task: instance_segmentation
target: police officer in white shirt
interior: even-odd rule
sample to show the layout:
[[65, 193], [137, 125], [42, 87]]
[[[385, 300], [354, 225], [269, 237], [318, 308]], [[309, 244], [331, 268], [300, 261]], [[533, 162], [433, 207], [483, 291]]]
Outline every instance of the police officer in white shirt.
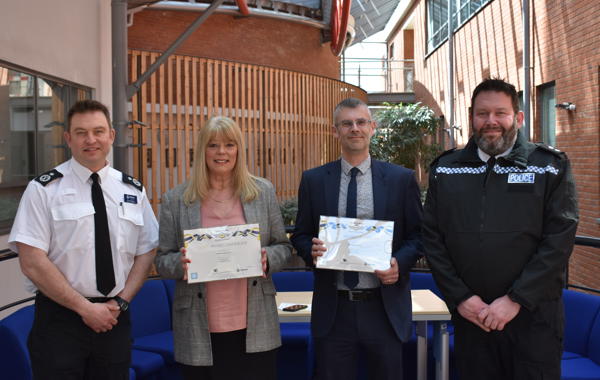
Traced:
[[97, 101], [85, 100], [76, 103], [68, 113], [68, 128], [64, 135], [74, 158], [39, 176], [30, 182], [21, 200], [9, 239], [9, 246], [18, 253], [22, 271], [28, 279], [26, 286], [32, 291], [37, 291], [35, 317], [28, 343], [34, 379], [127, 379], [130, 363], [131, 343], [128, 304], [143, 284], [153, 261], [158, 240], [158, 226], [144, 189], [139, 181], [110, 167], [106, 159], [115, 137], [107, 108]]

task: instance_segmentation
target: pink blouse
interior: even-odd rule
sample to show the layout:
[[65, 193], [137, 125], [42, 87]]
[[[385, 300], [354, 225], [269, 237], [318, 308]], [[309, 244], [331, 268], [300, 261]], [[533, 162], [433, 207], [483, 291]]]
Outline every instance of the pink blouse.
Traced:
[[[247, 327], [247, 279], [244, 278], [240, 279], [236, 279], [206, 282], [206, 291], [207, 295], [206, 300], [208, 314], [209, 332], [226, 332], [244, 329]], [[205, 202], [201, 208], [201, 219], [203, 228], [213, 227], [227, 225], [237, 225], [246, 223], [241, 202], [239, 198], [228, 214], [224, 216], [219, 216], [215, 214], [215, 210], [211, 206], [215, 204], [211, 202]]]

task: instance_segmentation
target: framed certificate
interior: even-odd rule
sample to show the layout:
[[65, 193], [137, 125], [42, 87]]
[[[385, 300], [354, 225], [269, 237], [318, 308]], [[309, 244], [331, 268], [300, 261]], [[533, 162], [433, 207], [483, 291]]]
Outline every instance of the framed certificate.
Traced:
[[394, 222], [327, 216], [320, 216], [319, 231], [319, 239], [323, 241], [327, 251], [317, 260], [316, 268], [366, 272], [372, 272], [376, 270], [385, 270], [390, 268]]
[[246, 224], [244, 225], [225, 226], [188, 230], [184, 230], [184, 242], [187, 257], [191, 260], [188, 266], [187, 278], [189, 283], [203, 282], [239, 278], [255, 277], [263, 275], [261, 260], [261, 253], [259, 224]]

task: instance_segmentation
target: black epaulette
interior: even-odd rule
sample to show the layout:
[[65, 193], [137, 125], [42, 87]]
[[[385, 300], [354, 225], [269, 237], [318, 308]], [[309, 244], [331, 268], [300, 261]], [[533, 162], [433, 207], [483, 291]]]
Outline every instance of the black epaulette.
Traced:
[[535, 144], [537, 148], [541, 149], [561, 158], [565, 158], [565, 153], [556, 148], [552, 146], [550, 146], [541, 142], [536, 142]]
[[51, 170], [46, 172], [42, 174], [35, 178], [33, 179], [42, 185], [43, 186], [45, 186], [56, 179], [63, 177], [63, 174], [56, 170], [57, 169], [53, 169]]
[[122, 174], [122, 181], [133, 186], [140, 191], [144, 190], [143, 189], [143, 186], [141, 182], [135, 178], [127, 174], [123, 173]]
[[430, 167], [432, 168], [436, 166], [438, 162], [442, 157], [447, 155], [457, 150], [455, 149], [457, 148], [452, 148], [442, 153], [431, 162]]

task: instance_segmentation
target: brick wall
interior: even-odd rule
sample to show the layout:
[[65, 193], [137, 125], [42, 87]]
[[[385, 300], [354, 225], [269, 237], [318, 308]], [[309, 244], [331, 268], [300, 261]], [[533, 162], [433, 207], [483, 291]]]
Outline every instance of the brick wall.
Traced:
[[[213, 14], [176, 50], [178, 54], [256, 64], [319, 75], [339, 80], [339, 60], [332, 54], [328, 43], [321, 43], [321, 30], [315, 27], [284, 20], [255, 17], [238, 17], [222, 14]], [[133, 25], [128, 30], [128, 47], [132, 49], [159, 51], [163, 51], [198, 17], [199, 13], [193, 12], [153, 10], [145, 10], [135, 14]]]
[[[547, 0], [531, 2], [531, 81], [533, 140], [540, 141], [540, 117], [536, 88], [541, 85], [554, 81], [556, 103], [571, 102], [577, 104], [576, 112], [556, 109], [556, 146], [569, 154], [574, 171], [579, 198], [580, 220], [578, 235], [600, 237], [600, 178], [600, 2], [596, 0]], [[472, 89], [486, 76], [499, 76], [516, 85], [522, 91], [523, 80], [521, 0], [496, 0], [489, 3], [457, 31], [454, 38], [455, 70], [454, 98], [455, 106], [455, 125], [462, 127], [457, 136], [457, 144], [462, 147], [469, 138], [468, 111]], [[417, 0], [410, 13], [413, 17], [415, 54], [415, 92], [417, 100], [432, 107], [438, 115], [446, 115], [447, 59], [447, 42], [432, 52], [427, 52], [426, 0]], [[600, 289], [600, 249], [577, 247], [570, 261], [570, 282]], [[401, 20], [398, 28], [387, 43], [400, 45], [402, 24], [406, 21]]]

